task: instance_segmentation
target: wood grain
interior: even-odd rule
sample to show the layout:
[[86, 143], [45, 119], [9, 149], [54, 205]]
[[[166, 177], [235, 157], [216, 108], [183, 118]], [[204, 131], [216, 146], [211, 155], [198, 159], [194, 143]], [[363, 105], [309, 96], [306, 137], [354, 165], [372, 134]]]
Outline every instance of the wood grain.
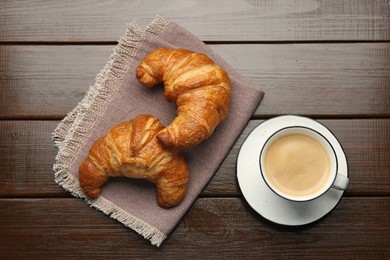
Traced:
[[[72, 110], [83, 97], [88, 88], [92, 85], [98, 72], [102, 69], [110, 54], [113, 46], [102, 47], [98, 46], [55, 46], [0, 46], [0, 83], [2, 94], [0, 100], [0, 115], [13, 118], [18, 117], [26, 117], [30, 118], [39, 117], [43, 115], [47, 118], [54, 117], [63, 116]], [[97, 48], [96, 53], [87, 50]], [[76, 55], [80, 55], [79, 59]]]
[[[280, 114], [299, 114], [320, 117], [333, 117], [337, 116], [350, 117], [390, 117], [390, 43], [371, 43], [367, 44], [246, 44], [209, 45], [223, 58], [256, 86], [265, 91], [265, 97], [255, 113], [255, 117], [267, 117]], [[6, 119], [61, 118], [74, 108], [83, 97], [89, 86], [93, 84], [96, 74], [102, 69], [114, 46], [98, 46], [2, 45], [0, 49], [0, 83], [2, 94], [0, 98], [0, 118]]]
[[[279, 259], [283, 258], [338, 259], [388, 259], [390, 251], [390, 5], [388, 0], [205, 0], [129, 1], [121, 0], [101, 1], [95, 0], [75, 1], [20, 0], [16, 1], [0, 1], [0, 259], [198, 259]], [[156, 14], [170, 19], [199, 37], [245, 77], [265, 92], [265, 97], [216, 173], [194, 204], [160, 248], [156, 248], [133, 231], [86, 204], [83, 200], [74, 198], [54, 182], [53, 166], [57, 150], [53, 145], [51, 134], [62, 118], [79, 103], [108, 59], [116, 42], [126, 29], [126, 23], [135, 19], [143, 29], [155, 18]], [[264, 219], [251, 209], [242, 196], [236, 181], [236, 158], [241, 145], [250, 132], [265, 119], [282, 114], [299, 114], [316, 118], [334, 133], [342, 145], [347, 156], [351, 183], [339, 204], [326, 217], [308, 226], [291, 228], [279, 226]]]
[[[390, 252], [390, 222], [388, 217], [390, 213], [390, 198], [343, 198], [334, 210], [324, 218], [309, 226], [297, 228], [286, 228], [272, 224], [258, 215], [240, 198], [218, 198], [198, 199], [161, 248], [157, 248], [128, 228], [90, 207], [80, 199], [0, 199], [0, 251], [3, 259], [67, 259], [71, 258], [84, 259], [116, 259], [125, 256], [133, 258], [168, 259], [198, 258], [201, 251], [202, 257], [227, 259], [268, 257], [297, 257], [308, 256], [317, 257], [326, 256], [327, 258], [353, 256], [358, 259], [362, 256], [380, 259], [384, 259]], [[351, 242], [350, 237], [358, 238]]]
[[32, 197], [41, 196], [45, 197], [50, 196], [68, 196], [63, 189], [55, 183], [53, 167], [57, 150], [53, 145], [51, 138], [51, 134], [56, 126], [60, 122], [50, 121], [0, 121], [0, 173], [1, 177], [0, 182], [0, 190], [1, 196], [13, 197], [14, 196], [27, 196]]
[[302, 0], [298, 1], [276, 0], [231, 0], [205, 1], [173, 0], [161, 2], [157, 1], [98, 1], [94, 0], [82, 1], [62, 1], [25, 0], [21, 1], [0, 1], [0, 41], [17, 42], [22, 41], [79, 42], [116, 41], [123, 32], [127, 23], [135, 19], [143, 28], [153, 20], [157, 14], [169, 19], [184, 27], [199, 37], [202, 41], [319, 41], [390, 40], [389, 26], [390, 8], [386, 0], [342, 0]]
[[[52, 169], [57, 151], [51, 140], [51, 133], [60, 121], [0, 121], [0, 197], [67, 197], [71, 196], [54, 182], [54, 173]], [[347, 156], [351, 181], [346, 196], [362, 196], [366, 195], [373, 196], [390, 195], [390, 131], [390, 119], [368, 119], [366, 120], [321, 120], [336, 136], [342, 145]], [[253, 128], [263, 121], [253, 119], [248, 125], [234, 145], [211, 181], [203, 192], [202, 196], [236, 196], [241, 194], [237, 185], [235, 167], [237, 155], [242, 143]]]

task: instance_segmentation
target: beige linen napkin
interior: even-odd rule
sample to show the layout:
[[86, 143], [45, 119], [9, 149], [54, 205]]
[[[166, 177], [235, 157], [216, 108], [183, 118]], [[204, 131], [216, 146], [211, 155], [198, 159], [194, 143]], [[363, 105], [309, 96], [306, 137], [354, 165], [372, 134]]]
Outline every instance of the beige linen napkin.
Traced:
[[[78, 106], [66, 116], [54, 131], [53, 136], [54, 143], [59, 149], [54, 168], [56, 182], [77, 197], [84, 198], [89, 204], [134, 230], [149, 240], [155, 245], [160, 246], [191, 206], [212, 177], [247, 123], [263, 96], [263, 92], [253, 86], [200, 40], [189, 32], [172, 22], [159, 16], [144, 31], [139, 28], [135, 22], [129, 24], [127, 31], [121, 38], [109, 60], [97, 77], [96, 82], [90, 89]], [[146, 54], [157, 47], [183, 48], [206, 54], [217, 64], [227, 71], [232, 81], [233, 93], [229, 113], [224, 122], [218, 126], [210, 138], [194, 148], [184, 151], [190, 170], [190, 176], [187, 193], [182, 203], [172, 209], [164, 209], [158, 206], [155, 199], [156, 191], [154, 186], [146, 181], [123, 178], [111, 178], [104, 186], [101, 196], [94, 201], [86, 198], [79, 186], [78, 177], [78, 168], [95, 140], [106, 133], [108, 129], [118, 123], [132, 118], [140, 114], [150, 114], [158, 118], [164, 125], [168, 125], [176, 115], [176, 105], [165, 100], [162, 86], [148, 89], [142, 86], [135, 77], [135, 69]]]

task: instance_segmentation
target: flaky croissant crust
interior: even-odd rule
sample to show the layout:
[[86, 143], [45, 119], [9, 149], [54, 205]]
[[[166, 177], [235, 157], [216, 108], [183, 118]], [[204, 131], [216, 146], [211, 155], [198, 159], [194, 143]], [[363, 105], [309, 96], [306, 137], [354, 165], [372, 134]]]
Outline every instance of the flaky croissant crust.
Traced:
[[157, 190], [157, 203], [164, 208], [168, 208], [176, 205], [181, 202], [185, 195], [189, 174], [187, 163], [182, 155], [164, 149], [156, 138], [156, 134], [161, 131], [164, 127], [157, 119], [149, 115], [139, 115], [133, 119], [119, 124], [110, 129], [107, 134], [94, 142], [86, 158], [79, 167], [79, 176], [80, 186], [88, 197], [95, 198], [99, 196], [101, 192], [101, 187], [111, 176], [121, 176], [131, 178], [144, 179], [156, 184]]
[[164, 96], [169, 101], [176, 101], [177, 107], [177, 117], [167, 127], [157, 134], [157, 137], [164, 147], [171, 147], [179, 150], [195, 146], [210, 136], [213, 132], [216, 126], [226, 117], [230, 101], [232, 89], [230, 80], [226, 72], [214, 63], [210, 58], [203, 54], [181, 49], [158, 48], [147, 55], [141, 62], [136, 71], [136, 75], [139, 81], [145, 85], [150, 87], [162, 82], [164, 83]]

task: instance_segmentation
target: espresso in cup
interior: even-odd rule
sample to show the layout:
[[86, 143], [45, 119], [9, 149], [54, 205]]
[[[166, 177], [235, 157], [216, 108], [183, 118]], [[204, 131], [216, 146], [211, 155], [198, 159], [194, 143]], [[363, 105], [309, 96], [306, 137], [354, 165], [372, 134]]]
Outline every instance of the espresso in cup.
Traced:
[[279, 195], [290, 200], [300, 201], [311, 200], [325, 193], [334, 183], [337, 176], [341, 185], [337, 185], [339, 189], [345, 189], [348, 183], [348, 178], [342, 176], [337, 174], [337, 158], [330, 143], [321, 135], [313, 130], [302, 127], [291, 127], [280, 130], [269, 138], [262, 150], [260, 159], [261, 172], [265, 181], [272, 190]]

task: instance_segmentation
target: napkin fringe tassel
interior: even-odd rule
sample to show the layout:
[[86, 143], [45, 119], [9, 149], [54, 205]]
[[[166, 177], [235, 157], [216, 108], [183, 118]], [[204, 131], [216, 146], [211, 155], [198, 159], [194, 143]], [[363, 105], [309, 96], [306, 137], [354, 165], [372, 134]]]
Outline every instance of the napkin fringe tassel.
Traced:
[[151, 244], [156, 245], [158, 248], [161, 244], [167, 237], [164, 233], [154, 227], [153, 227], [131, 214], [130, 214], [111, 202], [102, 197], [97, 198], [91, 205], [99, 209], [112, 218], [117, 220], [122, 223], [126, 226], [131, 228], [141, 235], [146, 239], [150, 240]]
[[[129, 65], [134, 58], [138, 49], [143, 33], [134, 20], [128, 27], [125, 33], [120, 39], [109, 60], [96, 78], [96, 82], [88, 91], [82, 101], [78, 104], [76, 108], [67, 115], [53, 132], [52, 137], [55, 146], [59, 149], [53, 169], [55, 173], [55, 181], [66, 190], [76, 197], [83, 198], [92, 206], [96, 208], [134, 230], [145, 238], [150, 240], [153, 245], [160, 246], [167, 236], [161, 231], [122, 209], [108, 200], [101, 196], [95, 200], [88, 199], [80, 187], [78, 178], [71, 174], [69, 167], [75, 159], [74, 154], [77, 153], [86, 141], [89, 134], [92, 130], [99, 117], [103, 116], [119, 82], [128, 71]], [[154, 34], [156, 35], [162, 31], [169, 22], [158, 15], [153, 22], [148, 26], [145, 33]]]

